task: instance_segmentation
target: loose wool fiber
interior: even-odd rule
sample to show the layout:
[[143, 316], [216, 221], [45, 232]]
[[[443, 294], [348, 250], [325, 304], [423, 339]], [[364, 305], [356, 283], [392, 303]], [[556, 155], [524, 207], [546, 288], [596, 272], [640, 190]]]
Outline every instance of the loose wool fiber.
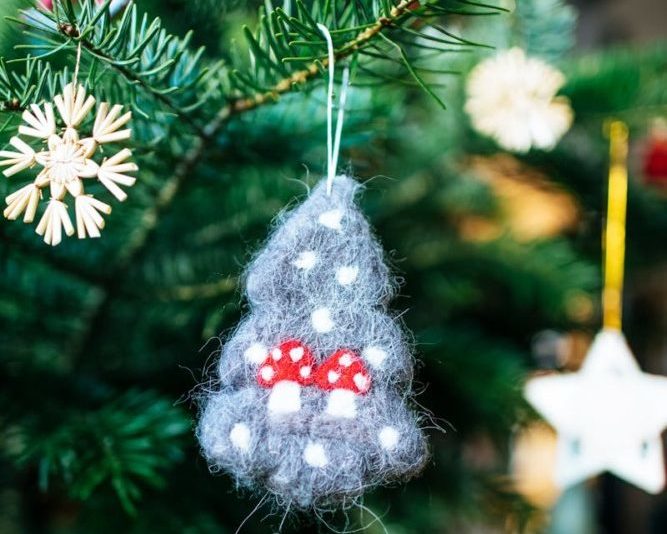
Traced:
[[410, 478], [419, 472], [427, 459], [427, 447], [418, 414], [410, 408], [413, 360], [409, 343], [395, 317], [388, 312], [387, 305], [397, 288], [383, 259], [383, 252], [354, 201], [360, 185], [350, 177], [336, 176], [329, 196], [324, 179], [298, 208], [282, 216], [273, 235], [248, 268], [245, 279], [250, 312], [223, 346], [215, 388], [204, 397], [197, 433], [204, 453], [213, 471], [227, 471], [240, 486], [272, 494], [280, 505], [301, 508], [330, 506], [348, 502], [372, 487]]

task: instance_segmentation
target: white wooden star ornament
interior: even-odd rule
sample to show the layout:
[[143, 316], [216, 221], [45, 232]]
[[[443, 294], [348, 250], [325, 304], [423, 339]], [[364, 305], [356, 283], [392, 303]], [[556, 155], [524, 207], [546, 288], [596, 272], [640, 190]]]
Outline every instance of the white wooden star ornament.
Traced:
[[667, 377], [643, 373], [637, 364], [622, 333], [613, 329], [605, 329], [597, 335], [579, 372], [575, 373], [538, 377], [528, 381], [525, 392], [526, 398], [536, 409], [558, 432], [557, 459], [555, 478], [559, 486], [568, 487], [603, 472], [608, 471], [651, 493], [659, 493], [665, 486], [665, 471], [660, 434], [667, 425]]
[[659, 493], [665, 487], [665, 470], [661, 433], [667, 425], [667, 377], [642, 373], [621, 331], [622, 303], [628, 175], [627, 171], [628, 127], [618, 120], [610, 123], [610, 165], [605, 250], [603, 308], [603, 330], [597, 334], [579, 372], [535, 378], [526, 383], [525, 397], [558, 432], [555, 478], [558, 485], [568, 487], [603, 472], [608, 471], [650, 493]]
[[22, 215], [25, 223], [33, 223], [44, 189], [49, 188], [50, 198], [35, 230], [47, 244], [55, 246], [61, 242], [63, 231], [68, 237], [75, 233], [65, 200], [68, 194], [73, 197], [77, 234], [79, 238], [98, 237], [105, 224], [102, 214], [110, 214], [111, 206], [84, 192], [84, 183], [94, 178], [121, 202], [128, 196], [119, 186], [132, 186], [137, 179], [125, 173], [138, 171], [137, 164], [128, 161], [132, 152], [125, 148], [98, 163], [94, 160], [100, 146], [128, 139], [131, 134], [130, 128], [122, 129], [131, 119], [131, 112], [122, 113], [123, 106], [100, 103], [89, 136], [81, 138], [78, 131], [95, 105], [95, 98], [87, 94], [83, 86], [70, 83], [53, 100], [64, 127], [58, 128], [52, 103], [46, 103], [42, 106], [34, 104], [24, 111], [22, 117], [25, 124], [19, 126], [19, 134], [40, 140], [42, 145], [36, 149], [16, 135], [9, 141], [16, 151], [0, 150], [0, 166], [9, 167], [2, 172], [7, 178], [38, 165], [40, 170], [33, 182], [8, 195], [5, 200], [7, 206], [2, 215], [13, 221]]

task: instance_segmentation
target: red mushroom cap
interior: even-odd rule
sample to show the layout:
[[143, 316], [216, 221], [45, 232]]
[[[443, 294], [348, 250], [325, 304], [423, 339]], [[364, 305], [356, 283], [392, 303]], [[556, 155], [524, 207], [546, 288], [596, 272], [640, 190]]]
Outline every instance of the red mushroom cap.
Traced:
[[265, 387], [271, 387], [280, 381], [293, 381], [305, 386], [313, 382], [313, 369], [315, 362], [311, 352], [304, 344], [297, 340], [288, 340], [270, 350], [268, 356], [259, 368], [257, 374], [257, 381], [260, 386]]
[[336, 389], [343, 389], [352, 391], [357, 394], [361, 394], [365, 393], [369, 390], [371, 383], [371, 378], [361, 358], [354, 351], [347, 349], [339, 349], [318, 367], [315, 377], [315, 382], [320, 389], [330, 391]]

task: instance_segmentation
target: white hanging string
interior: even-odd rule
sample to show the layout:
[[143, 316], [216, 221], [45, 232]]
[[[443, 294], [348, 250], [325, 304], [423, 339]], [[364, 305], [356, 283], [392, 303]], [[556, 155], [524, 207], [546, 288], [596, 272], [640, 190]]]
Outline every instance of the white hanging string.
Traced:
[[329, 31], [327, 27], [321, 24], [317, 24], [317, 26], [324, 36], [327, 43], [328, 53], [328, 72], [329, 76], [327, 98], [327, 194], [330, 196], [336, 172], [340, 146], [344, 116], [344, 109], [347, 97], [347, 92], [349, 84], [349, 69], [345, 68], [343, 75], [341, 92], [339, 102], [336, 126], [335, 137], [333, 130], [333, 98], [335, 79], [335, 53], [332, 39]]
[[81, 41], [79, 41], [77, 47], [77, 51], [75, 67], [73, 74], [73, 83], [76, 90], [76, 88], [78, 84], [78, 78], [81, 60], [81, 53], [82, 45]]
[[344, 115], [349, 83], [349, 69], [347, 66], [343, 71], [341, 92], [339, 102], [337, 118], [332, 157], [332, 173], [335, 174], [339, 155], [342, 131], [344, 119]]

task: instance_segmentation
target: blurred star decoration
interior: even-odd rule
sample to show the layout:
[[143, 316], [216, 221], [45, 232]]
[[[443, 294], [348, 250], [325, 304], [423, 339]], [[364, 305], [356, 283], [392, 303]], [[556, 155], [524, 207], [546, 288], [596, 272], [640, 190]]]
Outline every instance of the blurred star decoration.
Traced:
[[558, 432], [557, 456], [555, 473], [557, 485], [562, 488], [571, 486], [607, 470], [650, 493], [658, 493], [664, 488], [665, 478], [661, 433], [667, 424], [667, 377], [642, 373], [633, 356], [622, 333], [617, 330], [605, 329], [597, 335], [579, 373], [543, 376], [530, 380], [526, 387], [526, 398]]
[[661, 433], [667, 425], [667, 377], [643, 373], [632, 354], [622, 331], [622, 293], [624, 272], [626, 219], [628, 179], [627, 163], [628, 151], [628, 127], [620, 121], [612, 121], [608, 127], [610, 142], [610, 166], [604, 252], [603, 328], [596, 336], [578, 372], [537, 377], [527, 381], [524, 392], [526, 399], [558, 433], [555, 473], [556, 484], [562, 488], [569, 487], [601, 473], [608, 471], [650, 493], [659, 493], [665, 487], [665, 470]]
[[508, 151], [524, 153], [533, 148], [551, 151], [569, 129], [573, 121], [573, 112], [568, 99], [557, 94], [566, 81], [562, 72], [539, 58], [528, 57], [522, 49], [516, 47], [501, 52], [481, 62], [472, 69], [467, 80], [467, 97], [465, 108], [476, 131], [494, 139], [499, 146]]
[[130, 129], [121, 129], [131, 120], [131, 112], [122, 113], [123, 106], [101, 103], [98, 107], [91, 135], [81, 138], [79, 129], [89, 115], [96, 101], [93, 96], [87, 95], [83, 86], [70, 83], [53, 99], [64, 127], [58, 128], [52, 103], [46, 103], [42, 106], [34, 104], [22, 114], [24, 124], [19, 127], [19, 134], [41, 141], [41, 146], [35, 149], [18, 136], [12, 137], [9, 143], [16, 151], [0, 150], [0, 166], [9, 167], [2, 172], [8, 178], [22, 171], [38, 166], [40, 170], [33, 182], [11, 193], [5, 200], [7, 206], [2, 214], [8, 219], [15, 220], [22, 215], [24, 223], [32, 223], [36, 215], [38, 206], [43, 197], [43, 192], [47, 187], [51, 196], [35, 231], [44, 238], [45, 243], [54, 246], [61, 242], [63, 232], [70, 237], [75, 233], [66, 202], [68, 195], [74, 199], [76, 230], [79, 239], [100, 237], [104, 224], [103, 215], [111, 213], [111, 207], [84, 191], [84, 183], [95, 178], [120, 202], [128, 197], [120, 186], [132, 186], [137, 179], [125, 173], [138, 171], [137, 164], [128, 161], [132, 152], [126, 148], [98, 163], [93, 158], [99, 154], [99, 146], [128, 139], [132, 133]]

